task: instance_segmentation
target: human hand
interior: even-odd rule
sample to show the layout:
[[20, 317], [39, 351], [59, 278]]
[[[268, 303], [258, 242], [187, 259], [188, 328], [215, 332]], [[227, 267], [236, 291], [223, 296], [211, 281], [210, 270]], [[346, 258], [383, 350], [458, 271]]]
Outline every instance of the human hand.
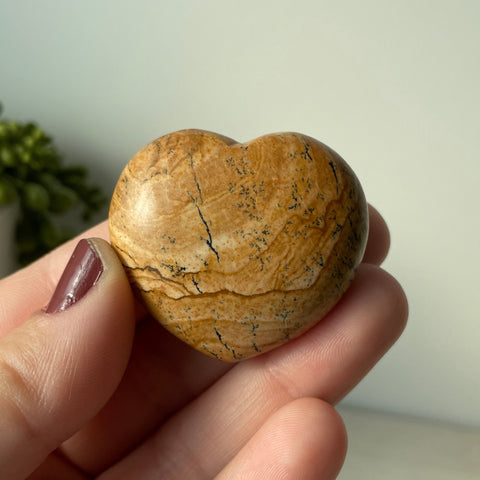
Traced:
[[[107, 242], [97, 239], [82, 243], [76, 255], [93, 264], [87, 283], [77, 282], [77, 303], [64, 303], [65, 291], [52, 294], [75, 243], [70, 242], [30, 266], [0, 281], [0, 477], [10, 480], [21, 479], [77, 480], [97, 477], [103, 480], [154, 479], [193, 480], [214, 479], [334, 479], [342, 465], [346, 449], [345, 427], [333, 406], [361, 380], [400, 335], [407, 319], [407, 303], [400, 285], [378, 266], [387, 254], [389, 243], [388, 229], [377, 212], [370, 208], [370, 234], [364, 260], [351, 287], [329, 315], [304, 335], [273, 351], [232, 366], [204, 356], [174, 338], [136, 304], [123, 269]], [[109, 238], [105, 223], [87, 232], [84, 236]], [[78, 267], [74, 279], [81, 280]]]

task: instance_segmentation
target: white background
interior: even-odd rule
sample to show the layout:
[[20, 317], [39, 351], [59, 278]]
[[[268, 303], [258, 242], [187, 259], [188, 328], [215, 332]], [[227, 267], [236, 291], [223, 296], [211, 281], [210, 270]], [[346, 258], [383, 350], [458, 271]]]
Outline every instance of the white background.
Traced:
[[144, 144], [170, 131], [192, 127], [210, 129], [244, 142], [267, 132], [290, 130], [312, 135], [338, 151], [356, 171], [370, 201], [385, 215], [392, 232], [392, 248], [385, 267], [401, 281], [410, 300], [410, 322], [402, 339], [348, 398], [345, 403], [480, 426], [480, 254], [479, 184], [480, 176], [480, 3], [476, 0], [363, 0], [239, 0], [181, 1], [115, 0], [51, 1], [0, 0], [0, 100], [9, 119], [35, 120], [54, 137], [57, 146], [71, 162], [85, 162], [109, 194], [123, 166]]

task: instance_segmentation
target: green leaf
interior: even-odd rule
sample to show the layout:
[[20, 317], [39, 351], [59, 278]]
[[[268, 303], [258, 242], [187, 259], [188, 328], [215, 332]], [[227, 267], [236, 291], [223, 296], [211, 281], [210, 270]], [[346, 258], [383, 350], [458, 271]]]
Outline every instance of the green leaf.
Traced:
[[60, 172], [59, 171], [59, 176], [62, 182], [69, 186], [85, 186], [87, 176], [88, 172], [86, 168], [82, 166], [73, 166], [65, 168]]
[[43, 145], [50, 143], [52, 139], [44, 133], [42, 129], [37, 126], [36, 126], [34, 130], [31, 132], [31, 136], [34, 140], [36, 144]]
[[20, 157], [22, 162], [27, 165], [32, 163], [32, 157], [33, 159], [31, 152], [26, 149], [23, 149], [21, 153], [21, 157]]
[[7, 123], [3, 121], [1, 122], [0, 123], [0, 139], [3, 140], [7, 138], [8, 134], [8, 128], [6, 124]]
[[29, 150], [32, 150], [35, 145], [36, 141], [33, 135], [31, 134], [28, 135], [23, 138], [23, 143], [25, 147]]
[[79, 202], [79, 198], [75, 191], [67, 187], [61, 186], [51, 192], [50, 211], [57, 213], [64, 213], [68, 211]]
[[9, 167], [13, 167], [18, 163], [17, 158], [12, 149], [5, 145], [0, 148], [0, 161], [4, 166]]
[[31, 182], [26, 182], [23, 188], [23, 200], [26, 207], [27, 208], [34, 211], [41, 212], [45, 211], [49, 208], [50, 200], [49, 195], [46, 189], [41, 185], [37, 183]]
[[5, 123], [7, 127], [7, 133], [9, 136], [11, 140], [18, 140], [18, 139], [21, 134], [21, 125], [17, 123], [9, 121], [10, 122], [5, 122]]
[[59, 182], [57, 178], [51, 173], [47, 172], [40, 172], [38, 175], [38, 181], [49, 191], [54, 191], [59, 186]]

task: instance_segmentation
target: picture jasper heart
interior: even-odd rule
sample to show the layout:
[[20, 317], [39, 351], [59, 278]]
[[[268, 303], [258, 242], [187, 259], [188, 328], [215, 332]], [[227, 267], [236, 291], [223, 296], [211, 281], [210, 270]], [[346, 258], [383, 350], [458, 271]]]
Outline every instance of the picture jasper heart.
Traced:
[[214, 133], [198, 130], [185, 130], [166, 135], [152, 142], [135, 155], [121, 174], [113, 195], [109, 216], [111, 242], [148, 310], [170, 332], [199, 351], [223, 361], [239, 361], [268, 351], [298, 336], [313, 326], [336, 304], [351, 282], [364, 253], [368, 230], [367, 204], [360, 184], [352, 170], [340, 156], [319, 141], [298, 133], [269, 134], [243, 144]]

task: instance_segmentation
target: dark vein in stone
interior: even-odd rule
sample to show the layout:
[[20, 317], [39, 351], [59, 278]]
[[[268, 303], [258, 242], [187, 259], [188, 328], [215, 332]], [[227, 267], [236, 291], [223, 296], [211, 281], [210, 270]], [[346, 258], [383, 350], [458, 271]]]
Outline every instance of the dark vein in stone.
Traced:
[[193, 277], [192, 276], [192, 281], [197, 291], [201, 294], [203, 294], [203, 291], [199, 288], [199, 284], [197, 280]]
[[225, 348], [225, 349], [229, 351], [230, 349], [230, 348], [225, 342], [222, 338], [222, 336], [219, 331], [218, 331], [216, 327], [214, 327], [214, 330], [220, 342]]
[[339, 181], [338, 179], [336, 170], [335, 165], [333, 161], [330, 161], [329, 164], [333, 172], [337, 186], [336, 185], [337, 195], [339, 192]]
[[203, 204], [203, 200], [202, 191], [198, 181], [194, 167], [194, 162], [193, 157], [190, 153], [190, 166], [192, 170], [194, 179], [199, 195], [199, 199], [202, 204]]
[[197, 201], [189, 191], [186, 192], [194, 204], [196, 208], [200, 218], [205, 227], [208, 237], [208, 239], [205, 239], [207, 246], [214, 252], [218, 262], [220, 262], [220, 260], [218, 252], [214, 247], [213, 245], [213, 241], [212, 237], [208, 224], [203, 216], [203, 215]]
[[310, 148], [310, 147], [308, 143], [304, 143], [305, 151], [302, 155], [305, 159], [305, 160], [308, 158], [310, 162], [314, 162], [309, 150]]
[[216, 249], [214, 248], [213, 243], [212, 237], [208, 224], [204, 218], [202, 214], [201, 210], [197, 203], [195, 202], [196, 207], [201, 220], [205, 226], [208, 237], [209, 238], [205, 240], [207, 245], [215, 254], [218, 262], [220, 262], [219, 255]]

